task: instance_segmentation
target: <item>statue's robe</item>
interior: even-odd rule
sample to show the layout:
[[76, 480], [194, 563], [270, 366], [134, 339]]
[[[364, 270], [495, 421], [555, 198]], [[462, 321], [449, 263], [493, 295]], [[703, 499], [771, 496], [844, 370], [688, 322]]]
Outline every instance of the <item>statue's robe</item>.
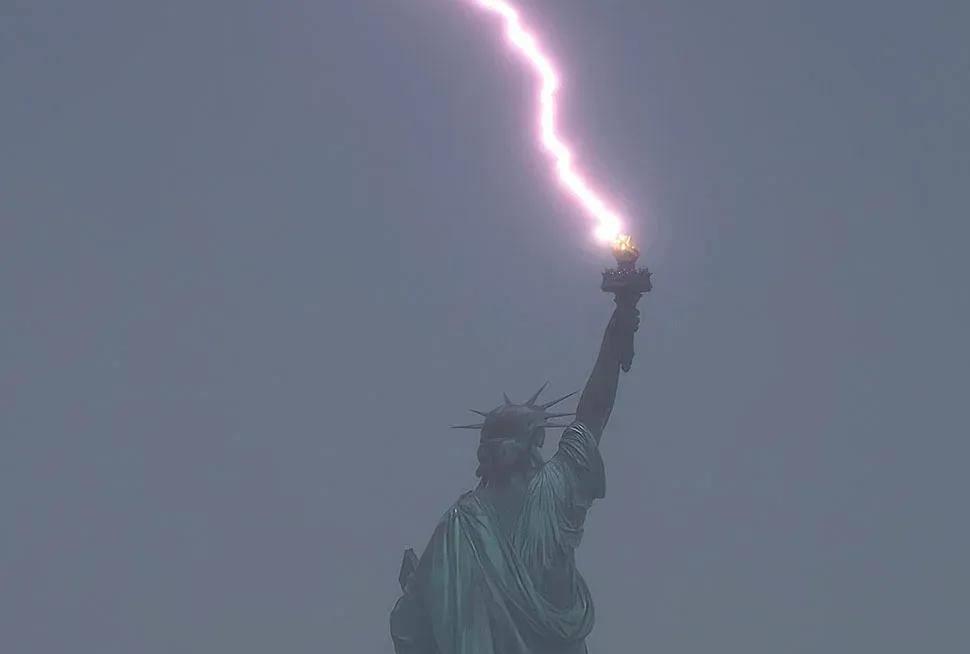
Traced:
[[593, 500], [605, 496], [605, 471], [596, 440], [585, 426], [575, 421], [563, 434], [556, 454], [539, 468], [529, 482], [524, 501], [512, 529], [504, 534], [496, 511], [479, 491], [466, 492], [443, 516], [391, 616], [391, 632], [397, 654], [585, 654], [585, 639], [594, 624], [594, 608], [588, 587], [575, 567], [574, 551], [579, 544], [587, 511]]

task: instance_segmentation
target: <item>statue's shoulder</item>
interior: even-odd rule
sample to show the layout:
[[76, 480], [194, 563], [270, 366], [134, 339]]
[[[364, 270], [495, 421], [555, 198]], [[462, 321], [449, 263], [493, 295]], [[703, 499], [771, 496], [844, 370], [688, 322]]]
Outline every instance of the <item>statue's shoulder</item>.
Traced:
[[446, 510], [439, 521], [439, 526], [448, 523], [452, 521], [461, 515], [473, 515], [482, 513], [484, 509], [474, 490], [471, 490], [464, 493]]
[[586, 501], [605, 497], [605, 466], [595, 438], [589, 428], [581, 422], [575, 420], [564, 432], [560, 440], [556, 455], [549, 461], [558, 465], [557, 471], [570, 478], [571, 485], [586, 496]]
[[481, 504], [477, 494], [473, 489], [461, 494], [453, 506], [456, 510], [465, 511], [477, 511], [481, 510]]

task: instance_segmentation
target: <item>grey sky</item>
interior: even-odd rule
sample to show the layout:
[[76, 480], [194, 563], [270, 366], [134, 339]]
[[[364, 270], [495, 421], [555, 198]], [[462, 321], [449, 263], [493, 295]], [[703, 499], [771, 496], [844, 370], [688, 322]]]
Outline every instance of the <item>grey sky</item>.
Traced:
[[[587, 244], [587, 222], [554, 188], [531, 136], [533, 81], [503, 49], [493, 27], [458, 0], [77, 2], [0, 0], [0, 649], [12, 653], [391, 652], [386, 626], [402, 548], [423, 547], [439, 514], [474, 481], [474, 437], [446, 426], [551, 379], [553, 393], [583, 384], [611, 306], [596, 286], [607, 257]], [[609, 493], [590, 515], [580, 561], [598, 607], [591, 652], [954, 652], [967, 650], [970, 607], [967, 384], [969, 313], [965, 249], [970, 238], [970, 6], [967, 2], [536, 0], [523, 4], [564, 69], [563, 125], [593, 176], [632, 216], [657, 288], [645, 301], [637, 357], [604, 440]]]

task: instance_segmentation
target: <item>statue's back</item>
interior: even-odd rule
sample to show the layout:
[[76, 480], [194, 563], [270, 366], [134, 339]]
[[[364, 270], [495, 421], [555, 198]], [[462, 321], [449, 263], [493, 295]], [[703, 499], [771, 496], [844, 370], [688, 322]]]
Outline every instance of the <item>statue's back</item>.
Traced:
[[584, 640], [594, 624], [593, 605], [587, 586], [574, 566], [574, 551], [580, 541], [587, 508], [605, 489], [605, 475], [595, 439], [583, 425], [575, 422], [563, 435], [557, 455], [541, 466], [521, 488], [492, 489], [481, 487], [462, 496], [441, 519], [392, 615], [392, 634], [398, 654], [571, 654], [585, 652]]

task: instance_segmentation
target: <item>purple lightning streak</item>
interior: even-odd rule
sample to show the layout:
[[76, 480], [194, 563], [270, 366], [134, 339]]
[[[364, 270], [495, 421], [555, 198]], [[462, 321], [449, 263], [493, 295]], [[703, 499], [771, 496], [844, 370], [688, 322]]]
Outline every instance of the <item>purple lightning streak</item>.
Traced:
[[503, 21], [507, 38], [515, 53], [525, 59], [540, 80], [539, 99], [539, 115], [540, 141], [545, 152], [554, 160], [559, 179], [565, 188], [579, 203], [584, 211], [596, 221], [594, 235], [603, 243], [615, 243], [620, 236], [622, 225], [621, 217], [605, 203], [597, 191], [592, 188], [582, 173], [574, 167], [571, 150], [557, 132], [556, 125], [557, 108], [556, 93], [559, 87], [559, 76], [550, 58], [541, 48], [536, 37], [527, 26], [523, 25], [515, 8], [506, 0], [471, 0], [482, 9], [498, 15]]

